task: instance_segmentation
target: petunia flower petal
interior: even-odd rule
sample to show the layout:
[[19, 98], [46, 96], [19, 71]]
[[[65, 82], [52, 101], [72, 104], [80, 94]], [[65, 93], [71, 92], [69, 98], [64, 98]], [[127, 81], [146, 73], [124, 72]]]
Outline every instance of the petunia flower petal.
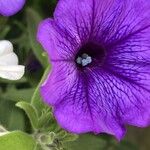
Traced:
[[[120, 83], [116, 86], [119, 90], [123, 92], [121, 97], [120, 99], [121, 101], [119, 103], [120, 105], [122, 100], [123, 104], [123, 105], [118, 107], [123, 111], [122, 116], [123, 122], [127, 124], [135, 125], [141, 127], [145, 127], [149, 125], [150, 123], [150, 111], [149, 109], [150, 105], [149, 101], [150, 97], [150, 69], [149, 71], [150, 63], [150, 53], [149, 49], [150, 45], [150, 39], [149, 41], [150, 35], [150, 28], [147, 28], [141, 32], [134, 34], [128, 39], [122, 40], [122, 42], [117, 44], [116, 46], [111, 46], [109, 54], [106, 59], [107, 59], [105, 66], [105, 70], [111, 74], [114, 79], [116, 78], [120, 79]], [[120, 85], [119, 87], [117, 86]]]
[[149, 25], [149, 17], [150, 9], [149, 11], [150, 5], [149, 1], [143, 0], [105, 0], [106, 1], [99, 0], [101, 1], [95, 0], [69, 0], [71, 1], [64, 0], [60, 0], [56, 8], [54, 15], [54, 20], [57, 22], [72, 34], [76, 36], [77, 35], [82, 42], [84, 42], [92, 38], [96, 38], [96, 40], [106, 42], [111, 42], [107, 40], [115, 40], [114, 38], [118, 39], [123, 36], [127, 35], [132, 32], [137, 31], [141, 28], [143, 29]]
[[9, 66], [14, 65], [18, 65], [18, 59], [17, 55], [13, 52], [10, 53], [2, 56], [0, 56], [0, 65], [11, 65]]
[[4, 78], [5, 79], [13, 80], [17, 80], [21, 78], [22, 78], [22, 77], [24, 74], [25, 67], [21, 65], [17, 65], [15, 66], [0, 66], [0, 77]]
[[21, 10], [25, 3], [25, 0], [0, 0], [0, 15], [6, 16], [10, 16], [15, 14], [16, 13]]
[[[54, 107], [54, 113], [57, 120], [61, 125], [64, 128], [72, 132], [77, 133], [81, 133], [88, 132], [92, 131], [96, 133], [105, 132], [114, 135], [119, 139], [123, 137], [125, 133], [125, 129], [124, 127], [117, 118], [116, 113], [120, 114], [117, 112], [117, 101], [115, 109], [113, 102], [111, 107], [111, 94], [108, 100], [106, 89], [107, 84], [103, 86], [105, 79], [103, 78], [104, 74], [99, 74], [98, 72], [98, 77], [91, 73], [91, 74], [87, 75], [81, 74], [76, 70], [75, 65], [68, 62], [64, 62], [58, 63], [56, 62], [53, 66], [52, 72], [41, 88], [41, 92], [44, 99], [46, 103]], [[110, 105], [109, 103], [110, 100]]]
[[77, 50], [81, 45], [81, 44], [76, 37], [76, 36], [71, 35], [71, 33], [55, 22], [54, 21], [53, 19], [47, 19], [43, 21], [42, 21], [39, 26], [37, 36], [38, 41], [42, 44], [44, 48], [47, 52], [48, 53], [50, 58], [54, 60], [62, 60], [73, 59], [76, 52], [77, 52], [76, 48]]
[[[125, 134], [125, 125], [128, 124], [143, 127], [150, 125], [150, 101], [149, 103], [150, 97], [150, 43], [150, 3], [145, 0], [107, 0], [103, 1], [93, 0], [59, 0], [54, 16], [54, 19], [48, 19], [41, 23], [38, 33], [38, 39], [48, 53], [52, 63], [53, 68], [51, 73], [41, 88], [41, 93], [46, 103], [53, 106], [56, 119], [63, 128], [75, 133], [82, 133], [92, 131], [96, 133], [101, 133], [103, 132], [111, 134], [115, 136], [120, 140]], [[84, 44], [93, 41], [103, 46], [105, 50], [106, 54], [103, 64], [101, 65], [97, 62], [91, 67], [87, 67], [78, 69], [75, 58], [77, 53]]]
[[0, 43], [0, 56], [4, 56], [2, 55], [8, 54], [12, 52], [13, 52], [13, 46], [11, 42], [6, 40], [1, 40]]
[[25, 68], [25, 67], [21, 65], [18, 65], [18, 59], [17, 55], [13, 52], [13, 47], [12, 43], [6, 40], [2, 40], [1, 42], [0, 40], [0, 77], [7, 79], [13, 80], [17, 80], [21, 78], [23, 75], [25, 71], [24, 72]]
[[18, 59], [17, 55], [13, 52], [13, 47], [12, 43], [6, 40], [1, 40], [0, 43], [0, 65], [18, 65]]
[[[77, 79], [77, 72], [74, 63], [63, 62], [61, 63], [56, 62], [53, 64], [53, 68], [52, 71], [49, 75], [48, 79], [44, 82], [41, 88], [42, 96], [43, 94], [44, 98], [45, 102], [46, 102], [51, 105], [54, 105], [60, 101], [60, 96], [63, 97], [66, 92], [67, 94], [74, 85], [74, 81], [75, 83]], [[56, 74], [59, 72], [58, 77]], [[53, 101], [49, 101], [50, 98]], [[70, 80], [65, 80], [67, 78]], [[50, 92], [54, 94], [49, 94]], [[65, 64], [65, 68], [64, 66]]]

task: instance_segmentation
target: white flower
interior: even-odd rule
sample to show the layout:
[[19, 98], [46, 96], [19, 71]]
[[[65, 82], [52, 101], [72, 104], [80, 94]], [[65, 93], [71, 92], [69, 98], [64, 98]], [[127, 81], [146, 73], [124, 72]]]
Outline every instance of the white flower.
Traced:
[[25, 70], [25, 67], [21, 65], [18, 65], [18, 59], [17, 55], [13, 52], [13, 46], [11, 42], [5, 40], [1, 40], [3, 41], [0, 41], [0, 77], [3, 78], [11, 80], [17, 80], [21, 78], [24, 74]]

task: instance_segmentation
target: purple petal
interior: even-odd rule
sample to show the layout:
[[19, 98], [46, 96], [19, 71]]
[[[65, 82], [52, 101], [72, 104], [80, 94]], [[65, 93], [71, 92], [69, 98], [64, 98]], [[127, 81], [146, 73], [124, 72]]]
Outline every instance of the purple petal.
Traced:
[[[77, 79], [77, 72], [74, 63], [62, 62], [61, 63], [55, 62], [54, 64], [53, 62], [53, 67], [52, 71], [49, 76], [48, 78], [42, 86], [41, 88], [42, 94], [42, 95], [47, 103], [51, 105], [54, 105], [60, 101], [61, 101], [60, 96], [62, 97], [67, 93], [68, 93], [73, 86]], [[68, 78], [70, 80], [64, 80]], [[50, 92], [54, 94], [49, 94]], [[48, 100], [51, 99], [51, 101]], [[59, 71], [59, 75], [58, 73]]]
[[[52, 72], [41, 88], [41, 93], [46, 103], [50, 105], [54, 106], [55, 114], [56, 118], [63, 128], [75, 133], [81, 133], [88, 132], [92, 131], [96, 133], [105, 132], [114, 135], [119, 139], [122, 138], [125, 133], [125, 128], [120, 122], [119, 118], [119, 112], [117, 112], [118, 106], [116, 101], [116, 106], [114, 109], [114, 102], [112, 98], [113, 95], [108, 95], [106, 89], [109, 85], [107, 82], [104, 86], [105, 80], [105, 76], [109, 74], [98, 73], [97, 76], [94, 72], [98, 71], [93, 69], [93, 73], [87, 75], [85, 74], [81, 74], [77, 71], [74, 64], [69, 62], [58, 62], [60, 63], [55, 62], [53, 66]], [[113, 93], [113, 91], [110, 86], [110, 92]], [[116, 113], [118, 113], [118, 116], [115, 117]]]
[[42, 21], [40, 25], [39, 26], [38, 32], [37, 34], [37, 38], [43, 46], [45, 50], [46, 50], [49, 55], [50, 58], [56, 60], [58, 59], [59, 60], [73, 59], [75, 54], [77, 51], [78, 47], [81, 45], [76, 37], [77, 36], [74, 36], [67, 30], [55, 22], [51, 19], [47, 19], [43, 21]]
[[[77, 133], [91, 132], [98, 133], [106, 132], [113, 135], [120, 139], [125, 135], [125, 125], [128, 124], [143, 127], [150, 125], [150, 71], [150, 17], [150, 3], [144, 0], [124, 0], [120, 2], [119, 0], [107, 0], [103, 1], [93, 0], [59, 0], [54, 16], [54, 19], [48, 19], [41, 23], [38, 32], [38, 39], [49, 55], [53, 66], [51, 73], [41, 88], [41, 93], [46, 103], [54, 107], [54, 113], [57, 120], [62, 127], [72, 132]], [[75, 60], [76, 55], [84, 44], [93, 41], [104, 46], [106, 54], [103, 65], [99, 65], [99, 60], [91, 67], [85, 67], [82, 71], [78, 68]]]
[[25, 3], [25, 0], [0, 0], [0, 14], [4, 16], [10, 16], [15, 14], [19, 11], [21, 10]]

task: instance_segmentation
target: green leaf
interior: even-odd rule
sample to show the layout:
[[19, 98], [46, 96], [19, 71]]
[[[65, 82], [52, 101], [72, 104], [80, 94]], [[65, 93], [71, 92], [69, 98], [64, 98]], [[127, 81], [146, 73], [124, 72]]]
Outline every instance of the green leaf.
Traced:
[[[51, 126], [50, 122], [53, 118], [52, 113], [49, 111], [47, 111], [43, 113], [42, 114], [39, 119], [39, 128], [42, 128], [40, 129], [44, 128], [44, 131], [47, 127], [47, 124], [49, 128], [50, 124]], [[49, 108], [49, 110], [50, 110], [50, 109]]]
[[29, 40], [33, 51], [35, 55], [43, 67], [46, 68], [48, 65], [48, 59], [46, 54], [43, 50], [41, 46], [37, 41], [36, 38], [37, 30], [39, 23], [42, 19], [37, 12], [32, 9], [28, 8], [26, 12], [27, 28], [29, 36]]
[[41, 115], [43, 110], [43, 109], [47, 107], [43, 102], [40, 94], [40, 87], [42, 83], [43, 83], [47, 76], [50, 70], [50, 66], [48, 66], [47, 69], [46, 69], [44, 74], [40, 82], [35, 91], [31, 100], [31, 104], [37, 109], [39, 115]]
[[77, 140], [78, 136], [78, 135], [72, 133], [72, 134], [68, 132], [67, 132], [64, 130], [60, 130], [57, 134], [58, 139], [60, 139], [63, 143]]
[[74, 141], [78, 139], [78, 135], [67, 133], [65, 137], [62, 139], [64, 143], [65, 142], [69, 142]]
[[[26, 123], [24, 114], [19, 108], [15, 107], [15, 103], [13, 101], [9, 101], [1, 99], [0, 100], [0, 123], [9, 130], [24, 130], [22, 131], [26, 130], [25, 121]], [[28, 131], [28, 126], [27, 129]], [[27, 126], [27, 123], [26, 124]]]
[[34, 148], [36, 145], [36, 144], [33, 138], [27, 134], [24, 133], [19, 131], [15, 131], [10, 133], [9, 133], [2, 136], [0, 136], [0, 150], [34, 150]]
[[29, 118], [32, 126], [34, 129], [38, 129], [38, 116], [36, 111], [34, 107], [30, 104], [26, 102], [21, 101], [23, 102], [19, 102], [15, 105], [18, 107], [24, 110]]

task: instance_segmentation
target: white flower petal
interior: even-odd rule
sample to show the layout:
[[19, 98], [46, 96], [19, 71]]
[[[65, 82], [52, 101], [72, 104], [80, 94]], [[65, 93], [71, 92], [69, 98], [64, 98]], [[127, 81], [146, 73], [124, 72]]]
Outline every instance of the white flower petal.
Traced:
[[17, 55], [13, 52], [11, 52], [11, 53], [0, 56], [0, 65], [18, 65], [18, 59]]
[[6, 40], [1, 40], [0, 43], [0, 56], [2, 56], [10, 53], [13, 52], [13, 46], [11, 42]]
[[21, 78], [23, 76], [25, 69], [25, 67], [20, 65], [18, 65], [18, 59], [17, 55], [13, 52], [13, 46], [11, 42], [6, 40], [2, 40], [1, 42], [0, 40], [0, 77], [7, 79], [13, 80], [17, 80]]
[[14, 80], [18, 80], [23, 76], [25, 71], [25, 67], [21, 65], [18, 65], [14, 66], [0, 66], [0, 77], [7, 79]]

